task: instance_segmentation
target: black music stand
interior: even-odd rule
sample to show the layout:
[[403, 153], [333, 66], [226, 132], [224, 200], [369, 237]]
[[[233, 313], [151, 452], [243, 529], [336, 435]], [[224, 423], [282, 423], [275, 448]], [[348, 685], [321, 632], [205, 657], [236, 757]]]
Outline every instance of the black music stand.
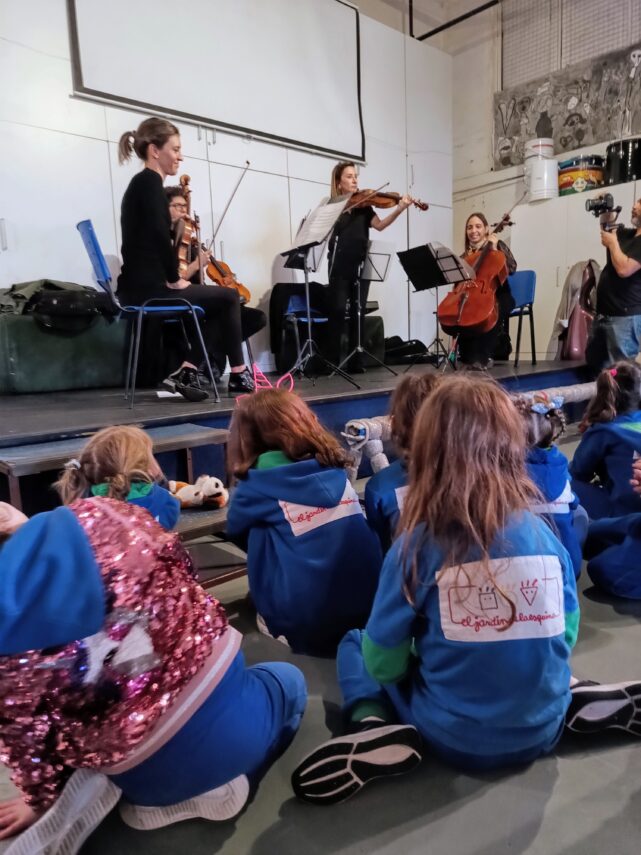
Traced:
[[357, 354], [367, 357], [397, 377], [397, 372], [373, 354], [365, 349], [362, 343], [362, 326], [364, 322], [362, 315], [364, 308], [361, 303], [361, 279], [371, 282], [385, 282], [389, 270], [391, 258], [391, 253], [382, 251], [374, 246], [370, 241], [365, 260], [360, 266], [358, 275], [352, 286], [350, 313], [355, 312], [357, 323], [357, 329], [356, 344], [348, 355], [341, 361], [339, 368], [348, 365], [353, 356]]
[[[416, 292], [434, 289], [437, 307], [439, 303], [438, 289], [466, 280], [474, 279], [474, 273], [471, 267], [450, 249], [438, 243], [428, 243], [396, 254]], [[436, 334], [426, 351], [436, 356], [436, 368], [451, 366], [455, 371], [456, 339], [452, 350], [448, 350], [439, 335], [437, 322]], [[406, 371], [415, 365], [416, 360], [407, 367]]]
[[357, 388], [361, 388], [351, 376], [325, 358], [313, 338], [309, 281], [309, 272], [315, 268], [310, 261], [312, 250], [316, 247], [324, 245], [349, 200], [349, 196], [321, 203], [301, 224], [292, 247], [280, 254], [287, 259], [284, 265], [286, 268], [303, 270], [305, 285], [307, 337], [300, 348], [296, 361], [290, 373], [312, 378], [314, 383], [317, 376], [306, 373], [311, 359], [319, 360], [332, 374], [338, 374]]

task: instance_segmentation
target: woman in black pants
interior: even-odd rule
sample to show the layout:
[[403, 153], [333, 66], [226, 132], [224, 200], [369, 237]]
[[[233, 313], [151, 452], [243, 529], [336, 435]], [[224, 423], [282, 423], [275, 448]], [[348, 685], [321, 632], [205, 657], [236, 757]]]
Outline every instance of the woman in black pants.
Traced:
[[[228, 387], [230, 392], [249, 392], [253, 390], [253, 380], [243, 361], [239, 295], [229, 289], [218, 289], [191, 283], [179, 276], [177, 259], [171, 237], [169, 208], [163, 189], [164, 178], [177, 173], [182, 158], [179, 131], [173, 124], [163, 119], [151, 118], [142, 122], [136, 131], [124, 133], [119, 141], [119, 159], [121, 163], [129, 159], [134, 152], [144, 163], [144, 169], [131, 180], [122, 200], [121, 216], [123, 268], [118, 281], [118, 296], [121, 302], [136, 303], [155, 297], [180, 297], [203, 308], [206, 317], [217, 318], [216, 328], [221, 330], [224, 341], [208, 341], [208, 329], [214, 331], [213, 325], [204, 325], [205, 346], [209, 350], [223, 345], [231, 367]], [[163, 382], [168, 389], [177, 391], [190, 401], [202, 401], [209, 396], [199, 385], [196, 365], [186, 361]]]
[[[350, 208], [340, 216], [334, 228], [329, 244], [329, 287], [326, 297], [326, 310], [329, 318], [328, 359], [338, 365], [341, 360], [341, 343], [345, 329], [345, 314], [348, 297], [353, 297], [356, 287], [360, 288], [361, 314], [358, 318], [354, 309], [350, 312], [349, 327], [349, 350], [353, 349], [357, 340], [359, 322], [362, 330], [363, 319], [369, 288], [369, 281], [359, 279], [359, 271], [366, 257], [369, 241], [369, 229], [384, 230], [412, 203], [411, 197], [404, 195], [394, 210], [383, 219], [379, 218], [371, 206]], [[331, 198], [354, 193], [358, 190], [358, 177], [354, 162], [340, 162], [333, 169], [331, 179]], [[364, 371], [363, 366], [357, 363], [346, 366], [348, 371]]]

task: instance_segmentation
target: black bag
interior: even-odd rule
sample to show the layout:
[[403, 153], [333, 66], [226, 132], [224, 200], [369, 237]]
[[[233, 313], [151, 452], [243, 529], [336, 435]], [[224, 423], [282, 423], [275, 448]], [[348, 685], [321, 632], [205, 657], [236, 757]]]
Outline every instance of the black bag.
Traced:
[[34, 318], [41, 327], [52, 331], [70, 334], [77, 334], [92, 327], [100, 316], [114, 318], [119, 311], [107, 293], [90, 288], [74, 290], [49, 289], [45, 287], [34, 299], [29, 308]]
[[384, 360], [386, 364], [397, 364], [401, 365], [413, 362], [436, 362], [435, 358], [430, 354], [427, 353], [427, 349], [424, 343], [419, 340], [414, 339], [407, 341], [403, 340], [400, 336], [394, 336], [385, 339], [385, 358]]

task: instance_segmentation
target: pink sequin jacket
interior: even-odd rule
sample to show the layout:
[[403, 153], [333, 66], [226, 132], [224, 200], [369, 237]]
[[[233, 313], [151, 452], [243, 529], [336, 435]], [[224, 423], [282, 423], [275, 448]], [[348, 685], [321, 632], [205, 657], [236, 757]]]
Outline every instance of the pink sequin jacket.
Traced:
[[[176, 535], [162, 529], [144, 509], [107, 499], [86, 499], [39, 517], [68, 524], [72, 534], [95, 560], [64, 568], [71, 581], [66, 597], [72, 611], [74, 595], [73, 579], [92, 572], [103, 602], [93, 603], [82, 613], [100, 609], [88, 636], [52, 646], [0, 657], [0, 736], [2, 743], [1, 761], [13, 768], [13, 779], [32, 808], [40, 811], [52, 805], [73, 768], [90, 767], [118, 773], [139, 763], [169, 739], [211, 693], [239, 649], [240, 635], [229, 626], [222, 605], [204, 592], [195, 579], [190, 559]], [[16, 619], [17, 605], [4, 606], [7, 620], [25, 620], [30, 592], [24, 593], [30, 570], [38, 558], [36, 545], [15, 586], [26, 604]], [[9, 543], [22, 535], [22, 530], [2, 549], [4, 574]], [[61, 615], [59, 605], [51, 610]]]

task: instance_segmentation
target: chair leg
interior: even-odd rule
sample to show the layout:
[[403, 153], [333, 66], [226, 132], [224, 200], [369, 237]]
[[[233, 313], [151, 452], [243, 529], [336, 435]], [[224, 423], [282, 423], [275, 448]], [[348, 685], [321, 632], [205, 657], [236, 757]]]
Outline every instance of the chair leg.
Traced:
[[523, 316], [522, 309], [518, 317], [517, 337], [516, 354], [515, 358], [514, 367], [517, 368], [519, 363], [520, 349], [522, 329]]
[[252, 351], [249, 338], [246, 338], [244, 342], [246, 349], [248, 358], [249, 368], [253, 371], [254, 360]]
[[130, 320], [129, 339], [129, 348], [127, 364], [127, 368], [124, 399], [128, 402], [131, 385], [133, 360], [133, 355], [135, 336], [136, 320]]
[[194, 322], [194, 326], [198, 336], [199, 341], [207, 368], [209, 378], [213, 389], [215, 402], [219, 403], [220, 399], [216, 383], [210, 361], [209, 355], [205, 345], [200, 324], [197, 315], [192, 305], [191, 310], [191, 314]]
[[143, 311], [139, 311], [136, 326], [134, 353], [134, 358], [132, 374], [130, 386], [130, 394], [129, 409], [133, 408], [134, 404], [136, 385], [140, 345], [143, 319], [144, 315]]
[[535, 331], [533, 313], [533, 305], [531, 304], [529, 308], [529, 317], [531, 340], [532, 366], [537, 364], [536, 352], [535, 337]]

